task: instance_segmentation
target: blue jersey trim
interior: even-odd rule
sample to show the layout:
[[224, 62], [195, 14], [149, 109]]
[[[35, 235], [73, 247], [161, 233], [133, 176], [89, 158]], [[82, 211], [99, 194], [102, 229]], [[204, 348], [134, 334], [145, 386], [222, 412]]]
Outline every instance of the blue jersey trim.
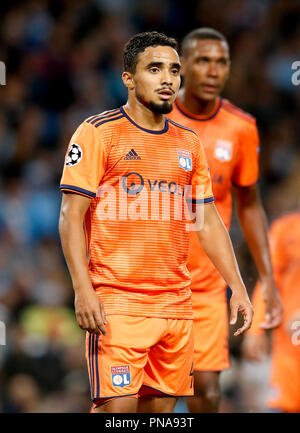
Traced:
[[210, 198], [205, 198], [204, 201], [204, 203], [214, 202], [215, 201], [214, 197], [208, 197]]
[[109, 118], [111, 119], [102, 120], [97, 123], [96, 122], [94, 126], [97, 127], [105, 123], [115, 121], [113, 120], [117, 120], [123, 117], [123, 114], [119, 113], [121, 114], [117, 116], [119, 117]]
[[133, 119], [131, 119], [127, 113], [125, 111], [123, 107], [120, 108], [120, 109], [124, 116], [134, 125], [138, 128], [148, 133], [157, 134], [163, 134], [167, 132], [168, 130], [168, 122], [167, 117], [165, 120], [165, 124], [164, 129], [160, 130], [161, 131], [151, 130], [147, 129], [140, 126], [136, 123], [135, 123]]
[[93, 389], [92, 384], [92, 374], [91, 357], [91, 342], [92, 334], [89, 333], [89, 348], [88, 352], [89, 356], [89, 370], [90, 374], [91, 388], [91, 398], [93, 398], [92, 389]]
[[193, 130], [180, 124], [179, 124], [171, 119], [167, 118], [169, 122], [173, 124], [173, 125], [183, 129], [189, 131], [193, 133], [197, 136], [199, 135]]
[[84, 194], [90, 196], [91, 198], [95, 198], [97, 194], [90, 191], [86, 190], [82, 188], [71, 185], [62, 184], [61, 186], [60, 184], [60, 190], [71, 190], [75, 192]]
[[215, 113], [214, 113], [210, 116], [204, 119], [199, 119], [188, 114], [181, 109], [176, 100], [175, 103], [175, 104], [178, 110], [185, 116], [196, 121], [201, 121], [199, 122], [207, 121], [212, 119], [219, 113], [220, 109], [221, 108], [223, 103], [223, 99], [221, 97], [220, 99], [220, 103], [218, 108], [217, 109]]
[[92, 334], [92, 351], [91, 355], [92, 361], [92, 394], [94, 398], [94, 385], [95, 375], [94, 360], [95, 362], [94, 357], [94, 346], [95, 334]]
[[111, 111], [106, 113], [107, 114], [98, 114], [93, 116], [87, 120], [86, 121], [87, 123], [91, 123], [91, 124], [95, 123], [98, 119], [103, 119], [111, 117], [120, 113], [120, 108], [112, 110]]
[[194, 204], [200, 204], [214, 202], [214, 197], [208, 197], [210, 198], [200, 199], [192, 199], [186, 198], [186, 202]]
[[96, 364], [96, 373], [97, 389], [96, 396], [99, 396], [100, 394], [100, 387], [99, 378], [98, 361], [98, 345], [99, 335], [96, 336], [95, 346]]

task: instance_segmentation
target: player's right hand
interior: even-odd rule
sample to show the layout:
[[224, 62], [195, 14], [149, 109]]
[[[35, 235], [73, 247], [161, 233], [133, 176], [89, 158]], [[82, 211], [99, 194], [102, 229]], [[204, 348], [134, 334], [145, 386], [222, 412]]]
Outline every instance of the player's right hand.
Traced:
[[103, 303], [99, 299], [95, 292], [92, 290], [78, 291], [75, 294], [75, 311], [78, 324], [80, 328], [89, 332], [94, 333], [98, 335], [106, 335], [106, 331], [105, 324], [107, 324]]
[[263, 334], [255, 335], [246, 335], [243, 340], [242, 345], [242, 352], [245, 359], [256, 362], [259, 362], [263, 360], [267, 353], [267, 338], [264, 332]]

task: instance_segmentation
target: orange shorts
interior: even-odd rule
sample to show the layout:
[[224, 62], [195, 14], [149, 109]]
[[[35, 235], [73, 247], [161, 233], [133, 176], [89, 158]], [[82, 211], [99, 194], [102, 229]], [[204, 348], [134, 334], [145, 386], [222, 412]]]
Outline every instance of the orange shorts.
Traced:
[[271, 388], [270, 392], [271, 396], [268, 400], [268, 407], [281, 410], [285, 412], [297, 413], [300, 412], [300, 355], [290, 354], [279, 348], [276, 354], [272, 353], [271, 375], [270, 384]]
[[192, 294], [192, 299], [194, 315], [194, 370], [199, 371], [220, 371], [230, 367], [229, 355], [228, 324], [228, 317], [226, 300], [224, 294], [224, 301], [216, 301], [212, 298], [205, 297], [205, 293], [193, 291]]
[[123, 396], [164, 393], [173, 396], [188, 396], [193, 395], [193, 374], [192, 370], [193, 360], [193, 320], [179, 319], [150, 318], [118, 315], [108, 315], [107, 320], [107, 336], [98, 336], [87, 332], [86, 339], [86, 356], [90, 381], [92, 401]]

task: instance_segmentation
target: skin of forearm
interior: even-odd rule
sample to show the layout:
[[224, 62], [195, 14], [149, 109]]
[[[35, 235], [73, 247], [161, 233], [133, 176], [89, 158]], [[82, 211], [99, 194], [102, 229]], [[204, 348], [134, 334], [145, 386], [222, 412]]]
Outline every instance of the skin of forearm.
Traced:
[[249, 333], [255, 335], [253, 334], [259, 335], [264, 333], [265, 331], [258, 325], [264, 321], [265, 315], [265, 305], [262, 294], [261, 289], [261, 283], [257, 284], [252, 295], [251, 301], [254, 309], [254, 316], [252, 324]]
[[280, 325], [282, 318], [282, 314], [283, 310], [282, 305], [276, 284], [276, 277], [273, 272], [271, 258], [268, 241], [267, 221], [265, 213], [260, 201], [259, 192], [257, 186], [253, 187], [242, 187], [234, 188], [237, 212], [242, 230], [254, 260], [260, 278], [262, 295], [265, 302], [265, 321], [259, 325], [264, 329], [273, 329]]
[[214, 265], [220, 273], [233, 292], [242, 292], [246, 290], [241, 277], [235, 256], [230, 238], [226, 228], [217, 211], [214, 205], [205, 205], [207, 210], [205, 210], [203, 228], [197, 232], [197, 234], [203, 249]]
[[268, 245], [267, 224], [266, 216], [258, 197], [248, 203], [237, 202], [237, 212], [240, 224], [244, 235], [256, 265], [261, 280], [262, 279], [268, 278], [273, 279], [273, 274], [269, 249]]
[[59, 231], [61, 239], [62, 247], [71, 277], [75, 293], [80, 290], [93, 290], [89, 274], [86, 251], [86, 242], [83, 227], [83, 220], [82, 215], [78, 212], [69, 210], [65, 210], [62, 208], [60, 216], [59, 227]]

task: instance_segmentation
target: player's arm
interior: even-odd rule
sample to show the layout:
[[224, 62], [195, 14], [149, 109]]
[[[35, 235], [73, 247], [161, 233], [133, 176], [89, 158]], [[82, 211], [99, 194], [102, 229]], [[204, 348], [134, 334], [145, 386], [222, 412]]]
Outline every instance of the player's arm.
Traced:
[[97, 190], [105, 171], [106, 159], [104, 142], [98, 129], [85, 120], [78, 127], [72, 137], [66, 154], [65, 163], [60, 184], [60, 188], [63, 193], [59, 224], [59, 228], [63, 250], [72, 279], [75, 296], [75, 310], [78, 323], [81, 328], [97, 334], [105, 333], [105, 316], [103, 306], [93, 289], [88, 270], [86, 243], [83, 225], [85, 215], [90, 205], [91, 199], [96, 197]]
[[283, 310], [279, 294], [274, 279], [271, 261], [268, 241], [266, 216], [260, 200], [257, 186], [247, 187], [233, 187], [236, 203], [238, 218], [247, 243], [253, 256], [260, 278], [263, 297], [266, 305], [265, 312], [265, 319], [261, 326], [266, 329], [272, 329], [278, 327], [282, 320], [282, 314]]
[[204, 251], [221, 274], [232, 291], [230, 303], [231, 310], [230, 325], [236, 324], [238, 312], [241, 312], [244, 318], [244, 325], [234, 333], [235, 337], [248, 329], [251, 325], [253, 314], [253, 310], [245, 287], [241, 277], [233, 249], [229, 235], [226, 228], [219, 215], [214, 204], [205, 204], [204, 209], [197, 205], [196, 218], [201, 218], [201, 213], [204, 212], [202, 228], [196, 231]]
[[[245, 335], [242, 347], [243, 353], [246, 358], [253, 361], [260, 361], [267, 351], [267, 339], [265, 330], [262, 322], [264, 321], [266, 305], [263, 298], [263, 294], [260, 280], [255, 287], [252, 297], [253, 304], [255, 312], [251, 329]], [[282, 280], [285, 274], [286, 269], [289, 264], [289, 260], [286, 255], [284, 242], [281, 241], [285, 238], [286, 228], [286, 223], [283, 223], [282, 220], [277, 220], [271, 224], [268, 237], [269, 241], [271, 259], [273, 267], [273, 273], [276, 284], [280, 292]]]
[[91, 199], [77, 194], [69, 194], [63, 193], [59, 223], [59, 231], [64, 254], [72, 280], [75, 297], [75, 309], [77, 321], [81, 328], [90, 332], [100, 335], [101, 333], [106, 334], [105, 324], [106, 324], [104, 308], [102, 303], [99, 299], [94, 290], [89, 275], [86, 250], [86, 243], [83, 225], [85, 215], [89, 207]]

